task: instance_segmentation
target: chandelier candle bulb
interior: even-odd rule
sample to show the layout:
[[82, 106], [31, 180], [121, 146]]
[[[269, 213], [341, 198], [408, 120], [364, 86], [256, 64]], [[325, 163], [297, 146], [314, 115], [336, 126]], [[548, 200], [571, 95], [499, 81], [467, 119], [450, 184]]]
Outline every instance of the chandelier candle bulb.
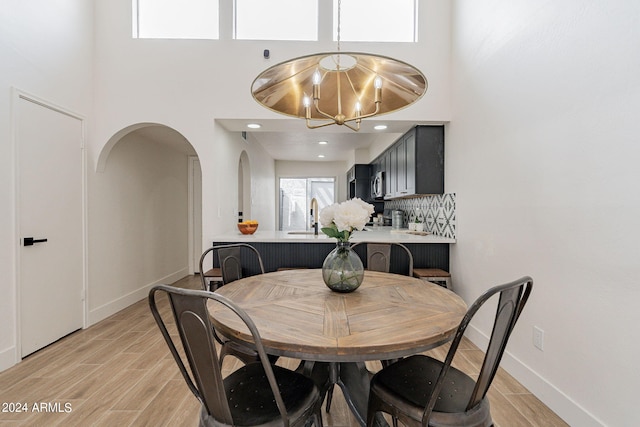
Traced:
[[382, 82], [381, 78], [378, 76], [374, 79], [375, 96], [374, 102], [376, 103], [376, 107], [378, 107], [378, 105], [381, 101], [382, 87]]

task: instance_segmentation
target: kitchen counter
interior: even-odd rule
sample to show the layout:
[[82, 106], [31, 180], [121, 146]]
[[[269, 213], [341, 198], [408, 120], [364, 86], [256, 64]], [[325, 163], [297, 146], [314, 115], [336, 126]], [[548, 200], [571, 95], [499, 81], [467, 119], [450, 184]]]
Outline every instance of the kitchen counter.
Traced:
[[[222, 235], [216, 236], [213, 240], [219, 243], [241, 242], [250, 243], [254, 242], [275, 243], [335, 243], [336, 239], [328, 237], [320, 231], [318, 236], [313, 235], [313, 232], [262, 231], [258, 229], [253, 235], [244, 235], [237, 231]], [[353, 233], [350, 241], [354, 243], [362, 241], [377, 242], [387, 242], [419, 244], [439, 243], [443, 243], [447, 244], [456, 243], [455, 239], [438, 236], [430, 234], [424, 235], [410, 234], [408, 229], [394, 229], [389, 226], [381, 226], [379, 227], [367, 227], [362, 231], [357, 231]]]
[[[257, 249], [263, 260], [265, 271], [275, 271], [279, 268], [320, 268], [328, 253], [336, 247], [336, 239], [328, 237], [321, 232], [316, 236], [309, 232], [262, 231], [258, 229], [253, 235], [244, 235], [237, 231], [217, 236], [213, 240], [212, 245], [217, 245], [229, 243], [247, 243]], [[388, 225], [378, 227], [368, 227], [364, 230], [354, 232], [350, 240], [353, 243], [364, 241], [383, 243], [403, 243], [411, 252], [414, 259], [414, 268], [437, 268], [448, 270], [449, 266], [449, 246], [457, 240], [438, 236], [409, 234], [408, 229], [394, 229]], [[407, 263], [401, 250], [392, 248], [391, 259], [391, 271], [406, 274]], [[258, 274], [259, 266], [256, 260], [244, 253], [241, 258], [245, 274]], [[366, 257], [365, 247], [360, 247], [357, 251], [362, 260]], [[217, 267], [217, 260], [214, 256], [213, 266]]]

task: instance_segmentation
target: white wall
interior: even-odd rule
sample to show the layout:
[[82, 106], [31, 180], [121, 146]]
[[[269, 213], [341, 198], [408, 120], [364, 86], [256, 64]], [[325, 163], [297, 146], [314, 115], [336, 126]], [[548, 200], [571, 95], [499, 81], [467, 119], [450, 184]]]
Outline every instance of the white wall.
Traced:
[[189, 265], [188, 252], [188, 153], [139, 136], [134, 131], [121, 139], [110, 152], [103, 172], [89, 174], [89, 308], [89, 322], [94, 323], [146, 297], [151, 286], [158, 283], [171, 283], [187, 275]]
[[[639, 264], [640, 172], [640, 121], [640, 2], [564, 0], [566, 1], [456, 0], [453, 11], [453, 106], [451, 123], [446, 130], [446, 191], [457, 193], [458, 244], [452, 246], [452, 269], [456, 287], [469, 302], [486, 288], [528, 274], [535, 279], [533, 294], [508, 348], [510, 355], [502, 364], [571, 425], [636, 426], [639, 421], [635, 394], [640, 381], [637, 365], [640, 354], [637, 326], [640, 322]], [[532, 326], [545, 330], [543, 353], [532, 346]], [[489, 332], [489, 316], [478, 324], [477, 340]]]
[[14, 158], [12, 127], [11, 86], [25, 92], [86, 117], [91, 116], [93, 20], [93, 3], [85, 0], [64, 0], [53, 2], [42, 0], [3, 0], [0, 14], [0, 295], [0, 370], [15, 364], [16, 326], [16, 251], [20, 242], [15, 229]]
[[273, 197], [275, 192], [274, 175], [274, 161], [254, 139], [249, 134], [247, 140], [243, 140], [239, 133], [226, 131], [223, 127], [217, 126], [214, 133], [215, 149], [215, 162], [208, 181], [203, 183], [204, 199], [213, 198], [215, 206], [213, 221], [203, 218], [203, 222], [211, 223], [204, 235], [203, 247], [210, 246], [215, 235], [224, 234], [237, 229], [238, 197], [238, 167], [241, 155], [243, 151], [248, 154], [251, 179], [251, 218], [259, 222], [261, 230], [274, 230], [275, 216], [275, 208]]

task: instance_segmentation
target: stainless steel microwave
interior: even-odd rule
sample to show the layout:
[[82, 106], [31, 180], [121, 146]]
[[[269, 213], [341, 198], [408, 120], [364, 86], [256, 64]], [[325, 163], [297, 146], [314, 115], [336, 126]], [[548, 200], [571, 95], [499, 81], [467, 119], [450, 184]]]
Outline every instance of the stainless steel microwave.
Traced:
[[380, 199], [384, 197], [384, 171], [378, 171], [374, 176], [372, 182], [372, 194], [373, 198]]

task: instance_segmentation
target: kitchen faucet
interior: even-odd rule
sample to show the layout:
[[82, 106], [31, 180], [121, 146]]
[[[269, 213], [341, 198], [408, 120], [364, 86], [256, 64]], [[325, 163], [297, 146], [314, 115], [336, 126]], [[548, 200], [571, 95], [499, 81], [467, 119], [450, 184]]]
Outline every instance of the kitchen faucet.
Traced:
[[313, 218], [312, 223], [313, 228], [314, 226], [314, 235], [318, 236], [318, 220], [319, 212], [317, 199], [314, 196], [311, 200], [310, 206], [311, 205], [310, 212]]

